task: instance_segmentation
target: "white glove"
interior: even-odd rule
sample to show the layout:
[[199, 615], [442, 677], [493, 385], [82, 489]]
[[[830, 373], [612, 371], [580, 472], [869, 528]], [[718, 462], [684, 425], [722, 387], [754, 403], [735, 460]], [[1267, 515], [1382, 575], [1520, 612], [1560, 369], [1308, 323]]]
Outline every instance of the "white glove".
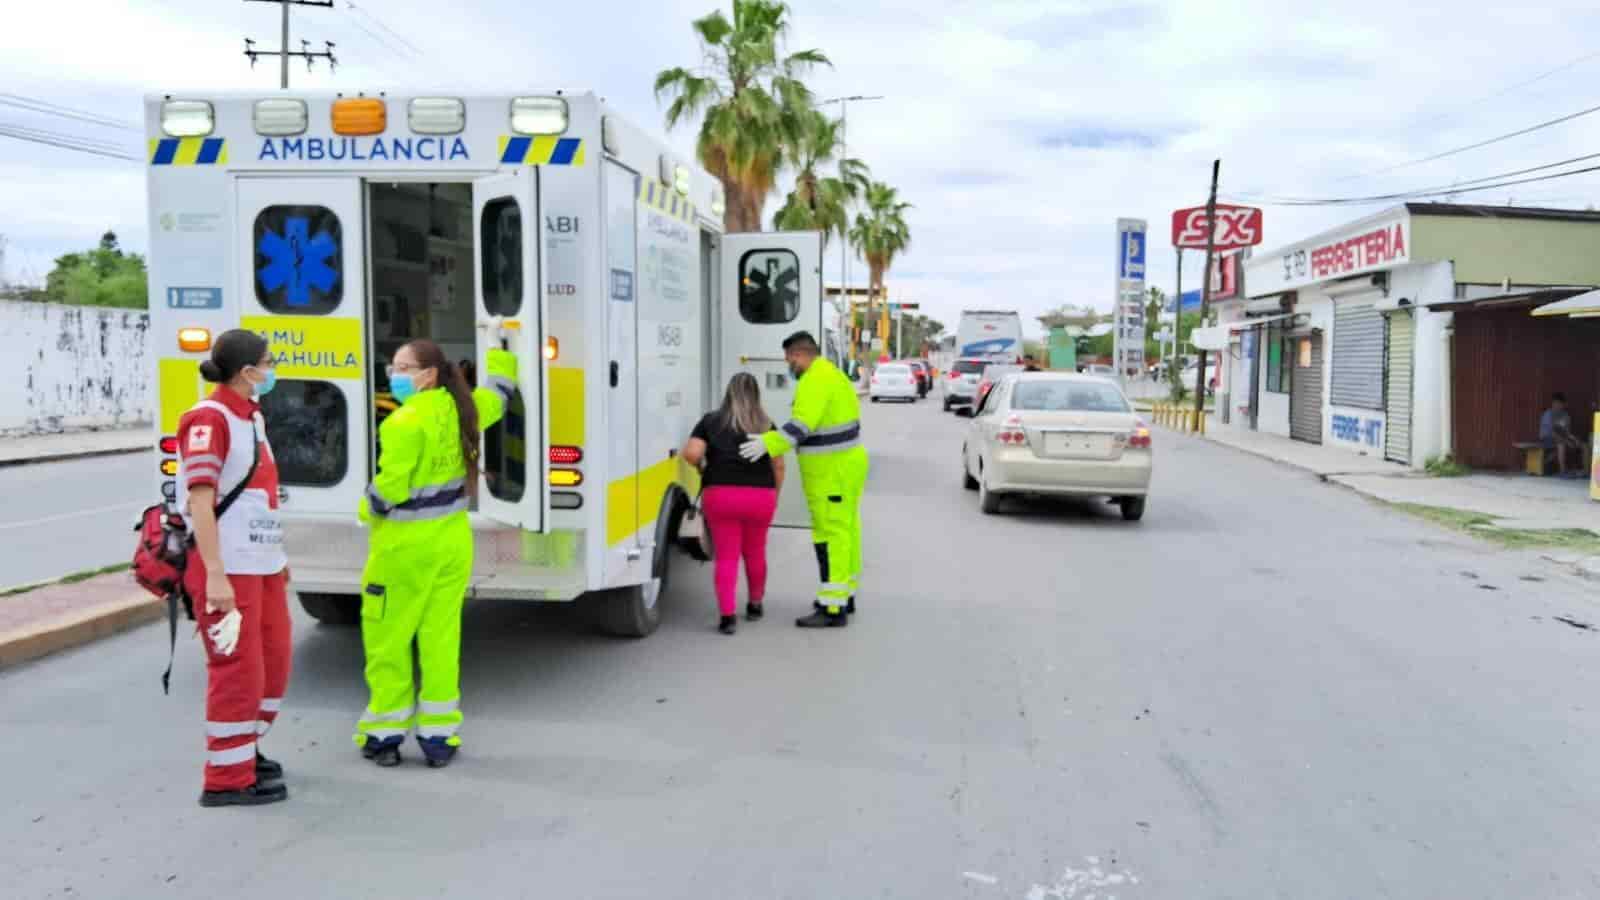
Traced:
[[747, 462], [755, 462], [768, 455], [768, 451], [762, 438], [758, 435], [747, 435], [747, 440], [739, 447], [739, 454]]
[[241, 619], [239, 611], [235, 609], [225, 614], [219, 621], [207, 629], [207, 634], [215, 651], [219, 654], [225, 656], [230, 656], [236, 648], [239, 638]]

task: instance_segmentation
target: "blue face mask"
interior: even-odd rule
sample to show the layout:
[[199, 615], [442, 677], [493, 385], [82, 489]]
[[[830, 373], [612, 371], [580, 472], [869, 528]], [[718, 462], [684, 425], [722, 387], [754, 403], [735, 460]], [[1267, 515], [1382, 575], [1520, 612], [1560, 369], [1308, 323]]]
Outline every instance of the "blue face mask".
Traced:
[[412, 373], [393, 373], [389, 378], [391, 393], [399, 403], [404, 404], [408, 399], [417, 393]]
[[275, 369], [267, 369], [265, 372], [265, 377], [264, 381], [252, 385], [255, 396], [259, 398], [264, 396], [271, 392], [276, 383], [276, 374]]

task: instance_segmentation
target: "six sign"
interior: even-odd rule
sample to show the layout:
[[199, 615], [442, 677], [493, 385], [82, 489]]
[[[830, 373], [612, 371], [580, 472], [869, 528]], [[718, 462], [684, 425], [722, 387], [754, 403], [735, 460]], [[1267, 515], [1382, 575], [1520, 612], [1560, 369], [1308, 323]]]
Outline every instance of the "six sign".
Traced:
[[[1262, 241], [1262, 210], [1258, 208], [1221, 204], [1216, 204], [1215, 250], [1227, 250], [1259, 245]], [[1207, 244], [1206, 206], [1175, 210], [1172, 219], [1172, 242], [1175, 247], [1205, 249]]]

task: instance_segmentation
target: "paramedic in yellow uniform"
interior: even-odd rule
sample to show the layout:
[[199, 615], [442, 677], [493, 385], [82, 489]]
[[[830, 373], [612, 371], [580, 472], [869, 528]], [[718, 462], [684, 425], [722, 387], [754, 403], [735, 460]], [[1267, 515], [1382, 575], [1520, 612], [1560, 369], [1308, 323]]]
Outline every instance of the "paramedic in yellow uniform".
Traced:
[[778, 430], [762, 435], [750, 435], [740, 454], [750, 461], [768, 455], [776, 457], [795, 449], [812, 524], [813, 540], [819, 564], [821, 581], [813, 614], [797, 620], [797, 626], [809, 628], [844, 627], [855, 608], [855, 595], [862, 566], [859, 508], [870, 464], [861, 438], [859, 398], [854, 383], [827, 359], [821, 358], [819, 346], [811, 333], [800, 331], [783, 341], [786, 360], [797, 381], [791, 418]]
[[[428, 766], [443, 767], [452, 760], [460, 744], [459, 656], [461, 615], [472, 566], [473, 542], [467, 511], [476, 489], [481, 432], [501, 419], [515, 385], [518, 360], [508, 350], [488, 351], [489, 386], [473, 391], [433, 341], [415, 340], [398, 350], [389, 374], [391, 389], [400, 406], [380, 425], [380, 467], [360, 505], [359, 518], [370, 526], [370, 551], [363, 575], [361, 620], [369, 701], [354, 737], [365, 757], [384, 767], [399, 765], [401, 745], [413, 726]], [[420, 693], [413, 679], [413, 641], [421, 673]]]

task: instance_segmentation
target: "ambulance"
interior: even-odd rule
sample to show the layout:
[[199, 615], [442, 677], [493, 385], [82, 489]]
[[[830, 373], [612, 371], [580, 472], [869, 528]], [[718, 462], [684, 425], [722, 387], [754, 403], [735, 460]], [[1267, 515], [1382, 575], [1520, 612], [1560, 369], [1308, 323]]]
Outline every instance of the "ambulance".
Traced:
[[[324, 623], [355, 624], [367, 538], [355, 511], [376, 466], [378, 425], [393, 408], [385, 369], [405, 341], [427, 337], [476, 374], [493, 346], [515, 351], [521, 368], [505, 420], [485, 432], [478, 498], [471, 517], [477, 551], [469, 598], [581, 603], [604, 631], [637, 638], [655, 630], [683, 515], [698, 492], [698, 474], [677, 455], [698, 418], [719, 402], [727, 378], [741, 370], [757, 376], [768, 412], [781, 421], [791, 405], [795, 384], [781, 353], [782, 338], [801, 329], [824, 334], [820, 236], [816, 233], [724, 233], [722, 187], [710, 174], [588, 93], [520, 94], [172, 94], [147, 96], [151, 327], [158, 401], [160, 490], [175, 498], [176, 425], [205, 389], [197, 369], [219, 332], [243, 327], [265, 335], [277, 360], [278, 386], [263, 399], [264, 419], [283, 485], [279, 496], [294, 587], [306, 612]], [[803, 495], [791, 489], [780, 504], [779, 525], [805, 526]]]

